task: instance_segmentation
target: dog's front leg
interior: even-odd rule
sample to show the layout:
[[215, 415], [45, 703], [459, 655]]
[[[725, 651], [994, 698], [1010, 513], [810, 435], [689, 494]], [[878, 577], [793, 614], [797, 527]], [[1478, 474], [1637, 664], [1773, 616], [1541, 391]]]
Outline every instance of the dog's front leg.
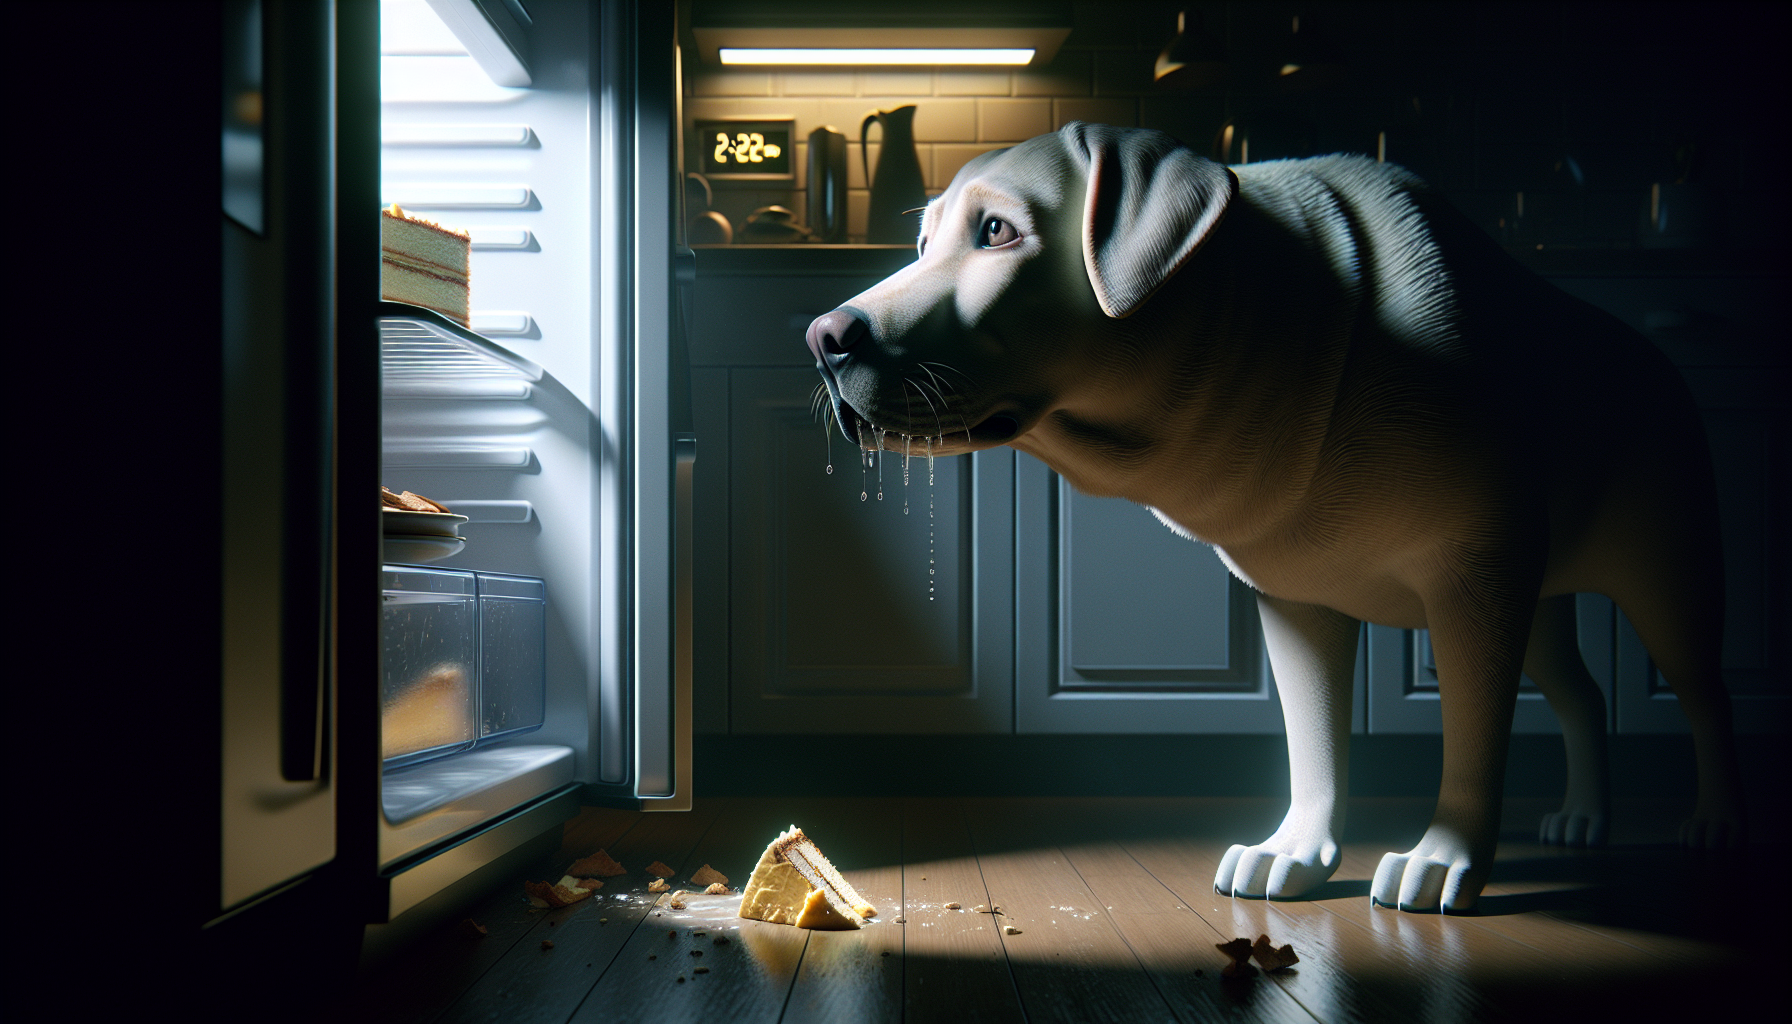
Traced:
[[1303, 895], [1328, 880], [1340, 864], [1340, 841], [1346, 810], [1351, 691], [1360, 623], [1346, 615], [1320, 606], [1287, 601], [1260, 594], [1258, 600], [1262, 627], [1284, 714], [1291, 774], [1291, 804], [1283, 823], [1271, 837], [1253, 846], [1233, 845], [1224, 856], [1215, 876], [1215, 891], [1236, 896], [1282, 898]]
[[1497, 840], [1506, 760], [1522, 660], [1528, 636], [1531, 608], [1507, 587], [1472, 590], [1465, 587], [1453, 593], [1426, 598], [1426, 611], [1437, 667], [1443, 727], [1443, 770], [1438, 802], [1429, 827], [1417, 845], [1405, 853], [1388, 853], [1382, 858], [1370, 887], [1373, 902], [1412, 911], [1466, 912], [1472, 909], [1491, 871]]

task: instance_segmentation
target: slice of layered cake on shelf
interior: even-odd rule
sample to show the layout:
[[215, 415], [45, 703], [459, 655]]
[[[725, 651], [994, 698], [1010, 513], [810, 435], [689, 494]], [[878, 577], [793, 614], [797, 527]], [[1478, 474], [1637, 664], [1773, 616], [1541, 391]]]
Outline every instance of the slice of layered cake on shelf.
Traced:
[[470, 235], [412, 216], [394, 204], [381, 211], [381, 299], [407, 303], [428, 308], [463, 326], [468, 326], [470, 314]]
[[770, 843], [755, 867], [743, 893], [739, 917], [816, 929], [852, 929], [864, 927], [877, 912], [840, 874], [802, 830], [793, 825]]

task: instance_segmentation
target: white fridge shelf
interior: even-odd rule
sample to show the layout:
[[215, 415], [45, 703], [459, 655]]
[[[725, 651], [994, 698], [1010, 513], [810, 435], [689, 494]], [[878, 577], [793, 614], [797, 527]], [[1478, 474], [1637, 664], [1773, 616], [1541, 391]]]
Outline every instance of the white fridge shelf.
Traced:
[[382, 372], [387, 384], [415, 384], [475, 378], [485, 380], [510, 378], [537, 383], [545, 373], [539, 365], [433, 311], [405, 303], [385, 301], [379, 302]]

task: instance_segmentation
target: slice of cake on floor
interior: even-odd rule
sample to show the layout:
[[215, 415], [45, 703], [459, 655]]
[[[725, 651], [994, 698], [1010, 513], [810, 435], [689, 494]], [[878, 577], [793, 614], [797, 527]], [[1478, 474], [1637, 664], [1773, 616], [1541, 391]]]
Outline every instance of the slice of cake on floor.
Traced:
[[743, 893], [739, 917], [816, 929], [850, 929], [863, 927], [877, 912], [842, 876], [800, 829], [793, 825], [770, 843], [757, 863]]
[[394, 204], [381, 211], [381, 298], [426, 307], [466, 327], [470, 321], [470, 235], [410, 215]]

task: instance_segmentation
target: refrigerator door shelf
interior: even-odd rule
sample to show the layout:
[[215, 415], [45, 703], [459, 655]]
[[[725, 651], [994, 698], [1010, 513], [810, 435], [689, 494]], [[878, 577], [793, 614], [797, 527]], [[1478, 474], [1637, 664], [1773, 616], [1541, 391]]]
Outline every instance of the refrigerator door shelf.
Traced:
[[446, 381], [464, 378], [519, 378], [533, 383], [541, 380], [545, 371], [539, 365], [433, 311], [405, 303], [383, 301], [379, 303], [382, 374], [387, 387], [422, 381]]
[[382, 870], [391, 870], [398, 862], [471, 829], [480, 828], [520, 806], [573, 781], [574, 753], [570, 747], [545, 744], [504, 744], [390, 772], [383, 776], [379, 858]]
[[469, 831], [427, 853], [380, 871], [375, 918], [389, 921], [451, 885], [512, 853], [579, 814], [581, 788], [573, 783], [554, 790], [477, 829]]

